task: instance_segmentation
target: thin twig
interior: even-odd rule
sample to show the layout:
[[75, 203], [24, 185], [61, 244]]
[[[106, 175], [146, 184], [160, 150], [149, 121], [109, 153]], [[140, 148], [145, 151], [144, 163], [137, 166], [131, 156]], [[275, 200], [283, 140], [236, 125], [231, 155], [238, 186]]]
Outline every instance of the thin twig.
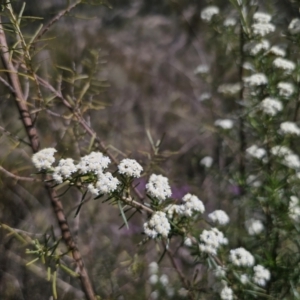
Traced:
[[[30, 141], [32, 151], [35, 153], [39, 150], [39, 137], [28, 109], [27, 104], [24, 98], [18, 74], [10, 58], [9, 50], [0, 17], [0, 53], [3, 64], [10, 84], [14, 90], [13, 95], [22, 120], [24, 126], [28, 137]], [[81, 254], [75, 243], [70, 230], [64, 211], [63, 206], [60, 200], [57, 196], [55, 190], [53, 190], [50, 183], [46, 180], [45, 187], [49, 196], [60, 227], [63, 239], [67, 245], [75, 261], [77, 266], [82, 287], [88, 300], [95, 300], [95, 296], [92, 285], [82, 259]]]
[[42, 181], [36, 178], [26, 177], [16, 175], [3, 168], [4, 167], [0, 166], [0, 171], [1, 171], [6, 174], [6, 175], [15, 179], [15, 180], [22, 181], [31, 181], [29, 182], [36, 181]]
[[32, 44], [33, 44], [39, 41], [44, 34], [51, 28], [51, 26], [61, 19], [64, 15], [68, 13], [83, 1], [81, 0], [77, 0], [77, 1], [72, 4], [71, 4], [65, 9], [61, 11], [48, 22], [48, 23], [40, 32], [35, 38], [32, 42]]

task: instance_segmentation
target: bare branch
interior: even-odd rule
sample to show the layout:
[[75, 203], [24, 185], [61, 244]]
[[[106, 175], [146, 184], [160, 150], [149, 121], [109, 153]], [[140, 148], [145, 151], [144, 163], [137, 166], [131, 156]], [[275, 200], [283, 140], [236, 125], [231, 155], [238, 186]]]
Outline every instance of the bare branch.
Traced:
[[9, 177], [11, 177], [18, 181], [31, 181], [29, 182], [36, 181], [41, 181], [41, 180], [34, 178], [28, 177], [24, 177], [16, 175], [8, 171], [1, 166], [0, 167], [0, 171], [1, 171]]

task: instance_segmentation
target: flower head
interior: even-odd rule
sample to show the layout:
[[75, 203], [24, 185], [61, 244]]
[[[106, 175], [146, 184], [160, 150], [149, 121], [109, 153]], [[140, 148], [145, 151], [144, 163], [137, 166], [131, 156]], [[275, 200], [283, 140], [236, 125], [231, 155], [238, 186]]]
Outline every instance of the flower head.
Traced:
[[56, 149], [52, 148], [46, 148], [32, 155], [32, 161], [35, 167], [39, 170], [45, 170], [51, 168], [52, 164], [55, 162], [54, 153], [57, 152]]
[[212, 222], [217, 223], [221, 225], [225, 225], [229, 223], [230, 220], [228, 215], [222, 210], [215, 210], [215, 211], [209, 214], [208, 217]]
[[106, 169], [111, 161], [110, 161], [109, 157], [105, 156], [100, 152], [91, 152], [91, 153], [81, 158], [81, 159], [77, 167], [80, 173], [83, 174], [91, 172], [96, 173], [94, 174], [102, 173], [104, 169]]
[[261, 102], [260, 107], [262, 111], [266, 114], [270, 116], [275, 116], [278, 112], [282, 111], [283, 107], [282, 103], [279, 100], [268, 97]]
[[233, 122], [232, 120], [228, 119], [219, 119], [215, 121], [214, 125], [218, 127], [222, 127], [220, 128], [227, 130], [232, 128], [234, 123]]
[[268, 79], [267, 78], [264, 74], [260, 73], [256, 73], [258, 74], [254, 74], [248, 77], [244, 78], [244, 81], [248, 86], [253, 87], [262, 85], [266, 85], [268, 83]]
[[296, 123], [287, 121], [280, 124], [280, 133], [284, 134], [297, 135], [297, 136], [300, 135], [300, 129], [297, 125]]
[[219, 8], [215, 6], [209, 6], [207, 7], [202, 10], [200, 15], [202, 20], [209, 22], [210, 22], [213, 16], [219, 14]]
[[234, 265], [237, 266], [242, 267], [253, 266], [254, 264], [254, 258], [251, 253], [244, 249], [244, 248], [241, 247], [233, 250], [230, 250], [230, 254], [229, 258]]
[[156, 198], [160, 201], [163, 201], [170, 197], [172, 193], [168, 182], [168, 178], [165, 177], [161, 175], [152, 174], [149, 179], [149, 181], [146, 185], [147, 192], [152, 196]]
[[123, 159], [118, 166], [119, 173], [130, 177], [140, 177], [140, 175], [143, 169], [142, 167], [136, 160], [132, 159]]
[[257, 265], [253, 267], [254, 271], [253, 281], [257, 284], [261, 286], [265, 286], [267, 281], [270, 280], [271, 275], [269, 270], [260, 265]]
[[160, 211], [158, 211], [153, 214], [151, 218], [148, 222], [144, 223], [144, 230], [145, 234], [151, 238], [155, 238], [159, 235], [166, 238], [167, 237], [171, 228], [171, 227], [165, 213]]
[[61, 159], [59, 162], [58, 166], [54, 168], [53, 179], [58, 183], [62, 183], [63, 181], [63, 179], [68, 179], [71, 175], [71, 174], [76, 172], [77, 171], [77, 167], [74, 164], [74, 163], [73, 159], [69, 158], [65, 159]]
[[263, 223], [259, 220], [258, 220], [251, 218], [245, 222], [246, 228], [248, 232], [249, 235], [256, 235], [260, 233], [264, 230], [264, 226]]

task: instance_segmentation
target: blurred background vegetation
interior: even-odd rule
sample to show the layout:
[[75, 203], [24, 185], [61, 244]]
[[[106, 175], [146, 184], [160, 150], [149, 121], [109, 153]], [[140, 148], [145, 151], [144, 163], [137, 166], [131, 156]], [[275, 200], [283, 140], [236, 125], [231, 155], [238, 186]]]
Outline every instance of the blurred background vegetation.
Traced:
[[[145, 168], [147, 174], [154, 172], [170, 177], [174, 197], [180, 199], [186, 192], [193, 192], [203, 200], [208, 211], [218, 208], [226, 209], [227, 204], [237, 195], [234, 187], [222, 180], [236, 156], [222, 152], [222, 142], [212, 126], [215, 119], [232, 115], [237, 108], [235, 98], [222, 99], [216, 89], [221, 83], [238, 81], [238, 67], [231, 63], [237, 60], [226, 53], [227, 42], [215, 34], [200, 20], [200, 10], [210, 2], [191, 0], [144, 0], [120, 1], [115, 0], [103, 5], [92, 5], [93, 0], [79, 5], [53, 26], [40, 42], [34, 45], [33, 67], [39, 75], [55, 86], [60, 86], [64, 95], [76, 98], [86, 81], [74, 80], [81, 74], [93, 73], [90, 89], [82, 101], [81, 109], [85, 111], [84, 117], [117, 158], [129, 156], [138, 160]], [[130, 222], [130, 229], [118, 229], [122, 224], [118, 209], [102, 204], [101, 200], [88, 202], [82, 209], [78, 217], [74, 218], [75, 210], [82, 196], [74, 189], [61, 197], [64, 204], [72, 230], [76, 237], [97, 293], [104, 299], [148, 299], [153, 287], [149, 284], [148, 263], [158, 260], [163, 250], [153, 242], [140, 246], [136, 246], [142, 239], [142, 225], [146, 217], [137, 214]], [[17, 180], [0, 171], [0, 222], [31, 234], [42, 241], [45, 236], [60, 235], [50, 204], [40, 182]], [[35, 264], [37, 271], [24, 265], [35, 257], [26, 254], [21, 242], [3, 227], [0, 230], [0, 299], [51, 299], [51, 285], [46, 280], [45, 267], [40, 263]], [[88, 152], [91, 139], [71, 117], [60, 101], [43, 89], [42, 93], [47, 103], [40, 111], [36, 123], [41, 139], [41, 148], [56, 147], [60, 156], [78, 158]], [[4, 85], [0, 85], [0, 144], [0, 165], [10, 172], [19, 176], [28, 176], [35, 172], [31, 162], [30, 148], [19, 139], [27, 140], [18, 113], [9, 91]], [[25, 37], [30, 38], [41, 23], [46, 24], [57, 12], [68, 6], [68, 1], [60, 0], [45, 1], [31, 0], [26, 2], [24, 15], [40, 17], [44, 20], [23, 19], [21, 26]], [[273, 23], [286, 27], [291, 19], [299, 16], [298, 2], [286, 0], [264, 1], [263, 9], [277, 15]], [[196, 267], [185, 249], [178, 249], [176, 255], [178, 263], [190, 281], [198, 268], [198, 279], [209, 281], [201, 265]], [[59, 299], [81, 299], [80, 286], [77, 280], [60, 271], [59, 277], [77, 289], [68, 291], [59, 285]], [[167, 258], [160, 263], [161, 274], [168, 274], [175, 292], [171, 299], [182, 299], [178, 292], [181, 285]], [[214, 172], [208, 172], [198, 162], [208, 154], [214, 158]], [[203, 79], [193, 73], [198, 65], [210, 65], [209, 78]], [[224, 13], [231, 14], [230, 3], [219, 0], [212, 3], [219, 6]], [[158, 153], [154, 153], [151, 144], [151, 138], [155, 142], [162, 140]], [[16, 12], [20, 10], [22, 2], [11, 2]], [[174, 241], [170, 247], [175, 251], [182, 241]], [[208, 105], [201, 96], [206, 93], [211, 94]], [[237, 39], [233, 33], [232, 46], [237, 47]], [[75, 266], [65, 258], [71, 269]], [[34, 95], [30, 87], [29, 100]]]

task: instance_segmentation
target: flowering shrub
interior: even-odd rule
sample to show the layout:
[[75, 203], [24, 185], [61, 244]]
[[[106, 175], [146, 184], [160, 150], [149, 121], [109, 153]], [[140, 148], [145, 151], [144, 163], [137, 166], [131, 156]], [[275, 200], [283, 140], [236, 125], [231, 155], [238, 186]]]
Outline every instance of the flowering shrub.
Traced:
[[[40, 30], [27, 42], [20, 28], [22, 11], [17, 17], [10, 3], [3, 4], [4, 15], [9, 21], [13, 32], [17, 34], [16, 43], [9, 47], [6, 40], [6, 28], [0, 28], [1, 55], [7, 79], [1, 80], [9, 89], [18, 108], [33, 154], [31, 160], [36, 169], [35, 177], [26, 180], [41, 180], [48, 195], [60, 230], [60, 237], [56, 238], [57, 233], [43, 235], [44, 239], [32, 239], [32, 234], [14, 229], [3, 223], [2, 227], [9, 231], [28, 247], [26, 253], [32, 257], [27, 266], [41, 261], [46, 267], [47, 279], [51, 281], [53, 298], [58, 299], [56, 284], [62, 281], [56, 280], [62, 270], [72, 277], [80, 280], [84, 296], [90, 300], [95, 300], [94, 282], [83, 262], [82, 253], [68, 223], [68, 216], [61, 202], [65, 194], [76, 192], [80, 199], [75, 208], [75, 217], [92, 206], [90, 199], [103, 201], [117, 207], [123, 225], [130, 229], [132, 216], [138, 213], [140, 222], [134, 225], [139, 247], [145, 249], [160, 245], [161, 256], [149, 264], [148, 297], [152, 299], [176, 299], [180, 297], [230, 300], [237, 299], [299, 299], [300, 245], [298, 240], [300, 216], [300, 206], [298, 186], [300, 178], [300, 161], [297, 140], [300, 135], [298, 119], [300, 103], [298, 49], [300, 29], [300, 19], [292, 19], [289, 24], [282, 24], [272, 15], [266, 12], [269, 6], [245, 0], [233, 0], [219, 8], [215, 2], [197, 12], [197, 18], [202, 21], [208, 32], [206, 38], [213, 37], [216, 59], [216, 64], [203, 62], [194, 70], [190, 70], [191, 76], [208, 90], [198, 97], [202, 108], [212, 112], [214, 119], [200, 129], [216, 136], [217, 150], [210, 153], [202, 153], [197, 162], [199, 169], [214, 185], [213, 191], [219, 198], [212, 201], [198, 189], [196, 195], [187, 190], [179, 196], [174, 192], [174, 181], [160, 165], [160, 149], [162, 141], [154, 143], [151, 134], [147, 132], [154, 158], [150, 163], [134, 157], [136, 153], [128, 155], [110, 145], [106, 147], [84, 114], [98, 107], [92, 101], [99, 95], [97, 72], [94, 68], [100, 58], [95, 54], [91, 56], [96, 60], [85, 62], [81, 68], [88, 66], [92, 71], [82, 74], [65, 67], [60, 67], [63, 71], [73, 74], [63, 80], [71, 85], [71, 95], [66, 94], [60, 83], [58, 90], [31, 66], [33, 42], [40, 37]], [[35, 128], [39, 110], [76, 123], [73, 137], [76, 141], [76, 151], [64, 151], [60, 147], [39, 149], [41, 135]], [[171, 265], [180, 279], [180, 286], [170, 274], [161, 274], [160, 266], [156, 261], [162, 261], [166, 253], [170, 259]], [[200, 266], [192, 279], [179, 268], [187, 258], [194, 262], [185, 264], [192, 268]], [[63, 114], [51, 111], [56, 105], [53, 99], [59, 100], [63, 108]], [[131, 273], [137, 272], [138, 259], [134, 256]], [[227, 67], [233, 80], [227, 83]], [[68, 262], [67, 253], [72, 253], [72, 263]], [[61, 239], [66, 243], [67, 251], [60, 245]], [[89, 141], [81, 141], [82, 136], [89, 136]], [[23, 178], [4, 171], [17, 179]], [[56, 192], [62, 190], [63, 194], [59, 196]], [[120, 264], [128, 263], [125, 258]], [[217, 99], [223, 105], [216, 105]], [[22, 50], [15, 51], [16, 45]], [[69, 7], [64, 14], [73, 8]], [[102, 220], [91, 220], [95, 223]]]

